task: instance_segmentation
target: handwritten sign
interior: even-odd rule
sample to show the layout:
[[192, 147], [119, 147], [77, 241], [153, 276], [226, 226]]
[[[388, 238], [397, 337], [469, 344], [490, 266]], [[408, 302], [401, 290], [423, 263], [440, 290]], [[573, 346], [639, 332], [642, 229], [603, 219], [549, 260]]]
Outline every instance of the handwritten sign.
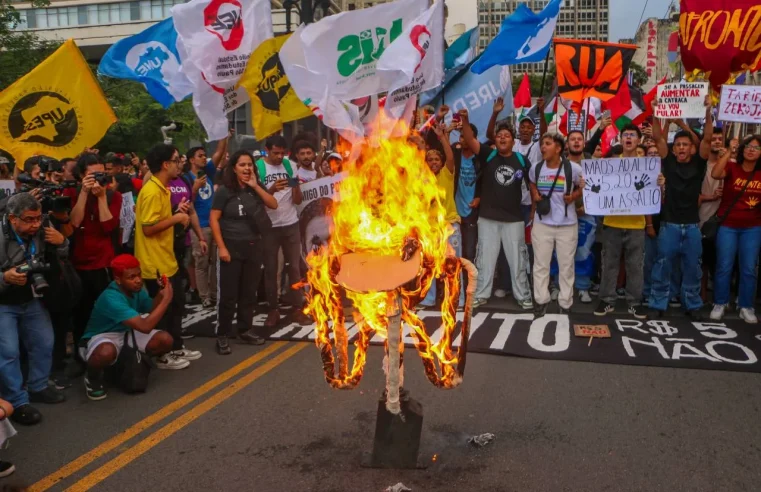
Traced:
[[574, 332], [575, 336], [585, 338], [595, 337], [596, 338], [611, 338], [611, 333], [608, 325], [574, 325]]
[[724, 85], [722, 88], [718, 119], [722, 121], [742, 122], [749, 123], [761, 124], [761, 87], [755, 86]]
[[661, 165], [660, 158], [656, 157], [592, 159], [582, 161], [583, 174], [586, 184], [582, 194], [586, 213], [595, 216], [618, 215], [647, 215], [660, 213], [661, 205], [661, 191], [657, 183]]
[[7, 197], [15, 192], [15, 184], [14, 180], [0, 180], [0, 188], [4, 193], [0, 193], [0, 195]]
[[659, 85], [657, 88], [658, 105], [655, 111], [655, 117], [660, 118], [674, 119], [699, 118], [704, 117], [706, 112], [704, 103], [706, 95], [708, 94], [708, 82], [696, 82], [694, 83], [670, 83]]

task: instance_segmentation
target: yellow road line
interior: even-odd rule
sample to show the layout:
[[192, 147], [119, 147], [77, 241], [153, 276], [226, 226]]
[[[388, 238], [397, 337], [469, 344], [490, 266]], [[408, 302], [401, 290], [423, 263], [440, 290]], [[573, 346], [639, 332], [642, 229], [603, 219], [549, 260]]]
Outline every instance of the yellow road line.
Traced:
[[286, 350], [259, 366], [250, 373], [242, 377], [228, 386], [150, 435], [127, 450], [120, 454], [67, 489], [66, 492], [76, 492], [88, 490], [104, 480], [160, 443], [200, 417], [285, 361], [307, 346], [307, 344], [298, 344]]
[[276, 342], [197, 388], [164, 407], [86, 453], [32, 485], [28, 490], [32, 492], [41, 492], [46, 490], [75, 473], [170, 415], [186, 406], [205, 394], [214, 389], [284, 346], [287, 342]]

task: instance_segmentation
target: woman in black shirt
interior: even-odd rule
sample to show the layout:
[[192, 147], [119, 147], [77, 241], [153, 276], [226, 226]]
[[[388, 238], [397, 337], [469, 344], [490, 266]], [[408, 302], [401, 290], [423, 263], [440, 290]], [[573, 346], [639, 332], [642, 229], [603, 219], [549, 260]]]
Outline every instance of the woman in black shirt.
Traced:
[[231, 156], [222, 179], [223, 183], [215, 193], [210, 214], [210, 227], [219, 252], [218, 275], [219, 296], [217, 334], [217, 350], [219, 354], [226, 355], [232, 353], [227, 339], [231, 331], [233, 316], [237, 310], [237, 323], [240, 339], [246, 343], [261, 345], [265, 340], [254, 332], [252, 326], [258, 286], [261, 278], [263, 261], [261, 235], [272, 225], [263, 207], [277, 209], [277, 200], [260, 185], [252, 154], [242, 149]]

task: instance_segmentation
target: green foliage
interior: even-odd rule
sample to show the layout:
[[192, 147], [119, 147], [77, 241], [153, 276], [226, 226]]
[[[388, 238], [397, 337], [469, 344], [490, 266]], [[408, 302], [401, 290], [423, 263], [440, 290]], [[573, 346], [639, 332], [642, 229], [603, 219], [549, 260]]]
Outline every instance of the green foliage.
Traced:
[[648, 79], [647, 73], [645, 68], [635, 62], [631, 62], [630, 69], [633, 74], [633, 82], [636, 87], [640, 87], [647, 83]]
[[154, 145], [163, 141], [160, 128], [171, 121], [183, 124], [183, 131], [169, 133], [175, 145], [184, 151], [191, 140], [204, 141], [205, 134], [198, 122], [190, 99], [172, 105], [169, 109], [165, 109], [151, 97], [143, 86], [136, 82], [100, 76], [99, 82], [118, 119], [117, 123], [112, 126], [98, 145], [98, 149], [102, 152], [135, 152], [142, 156]]

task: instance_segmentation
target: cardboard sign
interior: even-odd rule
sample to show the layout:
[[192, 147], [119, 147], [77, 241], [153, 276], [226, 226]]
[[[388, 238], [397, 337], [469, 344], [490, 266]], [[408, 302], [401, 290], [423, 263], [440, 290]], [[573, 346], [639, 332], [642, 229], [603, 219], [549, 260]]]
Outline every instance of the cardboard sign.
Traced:
[[705, 98], [708, 93], [708, 82], [695, 82], [693, 83], [670, 83], [659, 85], [657, 88], [658, 105], [655, 111], [655, 118], [674, 119], [699, 118], [704, 117], [706, 112], [705, 104]]
[[755, 86], [723, 85], [722, 89], [720, 102], [718, 119], [722, 121], [741, 122], [748, 123], [761, 124], [761, 87]]
[[659, 157], [634, 158], [591, 159], [582, 161], [583, 175], [586, 183], [583, 192], [584, 205], [586, 213], [595, 216], [618, 215], [648, 215], [661, 213], [661, 191], [656, 182], [662, 165]]
[[567, 126], [567, 135], [574, 131], [585, 132], [585, 124], [587, 120], [586, 110], [579, 111], [581, 112], [568, 111]]
[[588, 338], [592, 337], [599, 338], [611, 338], [611, 333], [608, 325], [574, 325], [574, 332], [575, 336], [579, 337]]

